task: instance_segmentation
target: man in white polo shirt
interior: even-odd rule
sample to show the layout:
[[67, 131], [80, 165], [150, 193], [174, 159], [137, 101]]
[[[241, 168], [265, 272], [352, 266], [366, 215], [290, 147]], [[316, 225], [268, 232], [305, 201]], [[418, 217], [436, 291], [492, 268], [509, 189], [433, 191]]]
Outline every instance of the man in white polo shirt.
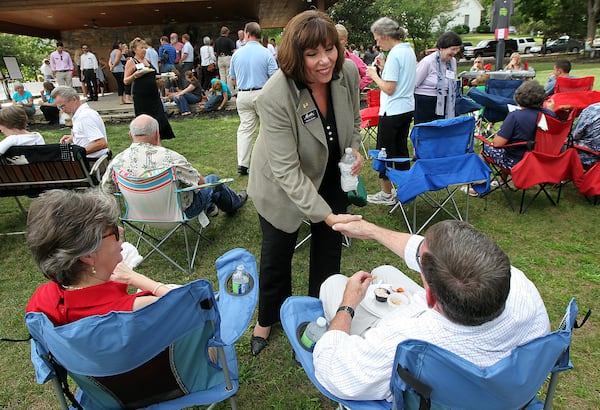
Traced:
[[98, 112], [89, 107], [87, 103], [81, 104], [77, 91], [71, 87], [59, 86], [52, 91], [52, 95], [59, 109], [71, 116], [73, 125], [71, 134], [61, 136], [60, 143], [72, 143], [81, 146], [85, 148], [88, 159], [94, 160], [109, 152], [108, 147], [105, 126]]

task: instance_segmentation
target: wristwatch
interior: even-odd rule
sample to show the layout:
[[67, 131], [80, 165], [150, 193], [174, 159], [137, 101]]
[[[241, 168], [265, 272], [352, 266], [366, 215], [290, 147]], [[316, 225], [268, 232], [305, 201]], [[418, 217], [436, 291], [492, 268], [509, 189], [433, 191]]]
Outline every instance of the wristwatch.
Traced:
[[337, 310], [336, 313], [343, 311], [347, 311], [351, 318], [354, 318], [355, 313], [354, 309], [349, 306], [343, 305], [344, 306], [340, 306]]

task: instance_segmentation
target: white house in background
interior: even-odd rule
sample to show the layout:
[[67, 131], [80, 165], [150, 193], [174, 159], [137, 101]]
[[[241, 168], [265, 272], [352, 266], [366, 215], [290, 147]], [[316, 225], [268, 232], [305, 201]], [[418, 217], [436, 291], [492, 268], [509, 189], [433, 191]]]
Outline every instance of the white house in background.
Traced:
[[455, 0], [456, 5], [452, 14], [454, 17], [448, 26], [450, 27], [458, 25], [468, 25], [472, 33], [481, 23], [481, 16], [484, 9], [479, 0]]

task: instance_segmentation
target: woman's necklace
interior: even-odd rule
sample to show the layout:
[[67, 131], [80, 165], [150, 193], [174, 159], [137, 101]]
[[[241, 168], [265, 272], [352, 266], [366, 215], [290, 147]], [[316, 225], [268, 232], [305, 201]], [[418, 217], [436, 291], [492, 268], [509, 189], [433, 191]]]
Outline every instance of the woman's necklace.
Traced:
[[85, 288], [85, 286], [79, 287], [67, 285], [68, 286], [63, 285], [62, 287], [65, 289], [70, 290], [80, 290], [84, 288]]

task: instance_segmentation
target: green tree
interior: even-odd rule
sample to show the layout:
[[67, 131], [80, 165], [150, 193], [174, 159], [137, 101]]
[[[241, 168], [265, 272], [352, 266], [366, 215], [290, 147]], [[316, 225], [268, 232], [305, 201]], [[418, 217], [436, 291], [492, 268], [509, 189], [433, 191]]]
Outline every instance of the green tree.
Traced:
[[[588, 3], [600, 3], [600, 0], [563, 0], [559, 1], [549, 0], [519, 0], [516, 4], [517, 13], [531, 21], [532, 26], [539, 22], [543, 22], [544, 37], [554, 37], [565, 34], [570, 35], [574, 37], [583, 38], [588, 30], [588, 21], [590, 18], [588, 11]], [[592, 19], [595, 32], [596, 21], [596, 17], [593, 15]]]
[[374, 4], [372, 0], [339, 0], [331, 7], [327, 11], [333, 21], [344, 25], [348, 31], [348, 44], [355, 43], [357, 46], [361, 44], [365, 45], [373, 44], [374, 40], [370, 28], [371, 24], [382, 15], [379, 10]]
[[50, 53], [56, 48], [52, 40], [13, 34], [0, 33], [0, 56], [12, 56], [16, 57], [25, 81], [35, 81], [38, 73], [38, 70], [42, 63], [44, 58], [48, 58]]
[[375, 3], [383, 15], [387, 16], [397, 21], [407, 29], [409, 38], [412, 40], [417, 55], [424, 50], [434, 45], [436, 38], [436, 26], [438, 31], [442, 31], [446, 29], [448, 18], [448, 10], [453, 10], [455, 2], [452, 0], [376, 0]]

